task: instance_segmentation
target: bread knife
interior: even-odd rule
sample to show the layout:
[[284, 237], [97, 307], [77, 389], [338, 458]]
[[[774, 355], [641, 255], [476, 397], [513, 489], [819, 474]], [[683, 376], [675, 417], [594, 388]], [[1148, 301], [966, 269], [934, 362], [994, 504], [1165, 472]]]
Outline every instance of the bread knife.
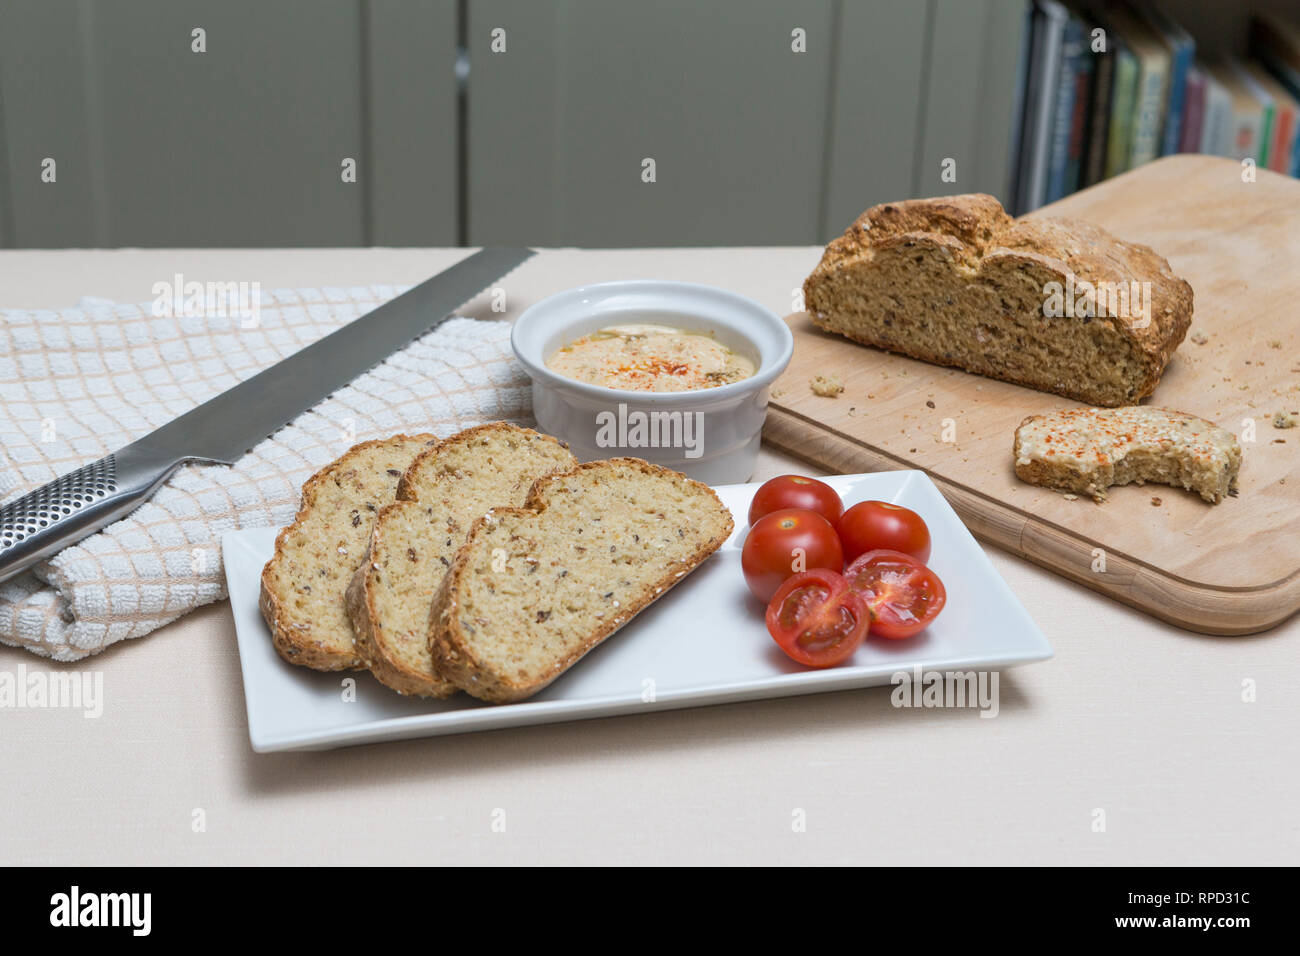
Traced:
[[527, 248], [488, 248], [476, 253], [114, 453], [67, 474], [0, 507], [0, 583], [7, 580], [88, 535], [121, 518], [143, 503], [182, 462], [200, 462], [231, 465], [260, 441], [421, 334], [443, 322], [456, 309], [535, 254]]

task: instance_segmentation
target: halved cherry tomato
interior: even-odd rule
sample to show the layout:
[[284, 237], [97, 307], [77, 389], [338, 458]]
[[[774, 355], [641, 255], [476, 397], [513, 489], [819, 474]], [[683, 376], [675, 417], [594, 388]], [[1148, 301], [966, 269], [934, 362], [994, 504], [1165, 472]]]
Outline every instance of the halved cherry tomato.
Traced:
[[882, 501], [867, 501], [854, 505], [847, 510], [835, 525], [841, 540], [846, 560], [851, 561], [867, 551], [885, 549], [902, 552], [916, 557], [923, 563], [928, 561], [931, 551], [931, 537], [925, 522], [914, 512], [904, 507]]
[[839, 572], [843, 569], [843, 554], [839, 539], [832, 524], [815, 512], [797, 509], [784, 509], [760, 518], [750, 530], [742, 549], [742, 570], [751, 592], [764, 603], [768, 602], [785, 580], [802, 571], [823, 568]]
[[918, 633], [936, 618], [946, 603], [946, 590], [936, 574], [913, 556], [893, 550], [874, 550], [861, 555], [850, 563], [844, 574], [850, 589], [861, 597], [871, 612], [870, 633], [887, 639], [903, 639]]
[[843, 512], [842, 502], [838, 494], [828, 485], [816, 479], [793, 475], [784, 475], [766, 481], [755, 493], [748, 515], [748, 520], [751, 525], [764, 516], [778, 510], [794, 508], [817, 512], [833, 524], [838, 521]]
[[863, 642], [868, 628], [870, 614], [861, 597], [850, 589], [844, 577], [835, 571], [820, 569], [798, 574], [785, 581], [769, 603], [766, 613], [766, 622], [769, 633], [786, 654], [799, 663], [815, 667], [835, 666], [848, 659]]

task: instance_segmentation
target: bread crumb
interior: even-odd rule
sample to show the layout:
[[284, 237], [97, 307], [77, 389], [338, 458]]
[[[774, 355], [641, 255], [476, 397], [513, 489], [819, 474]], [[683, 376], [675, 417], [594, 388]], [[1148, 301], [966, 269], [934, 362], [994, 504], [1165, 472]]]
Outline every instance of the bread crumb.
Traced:
[[1269, 340], [1268, 345], [1270, 348], [1277, 349], [1282, 349], [1282, 342], [1279, 340], [1273, 339], [1275, 340]]
[[810, 388], [815, 395], [834, 398], [844, 391], [843, 384], [835, 376], [819, 375], [810, 380]]
[[1200, 345], [1206, 344], [1209, 340], [1208, 336], [1201, 332], [1197, 331], [1190, 334], [1190, 341], [1195, 344]]
[[1162, 499], [1158, 496], [1152, 496], [1150, 500], [1151, 506], [1159, 507], [1163, 504]]
[[1300, 412], [1289, 412], [1284, 410], [1280, 410], [1275, 413], [1272, 422], [1273, 427], [1280, 429], [1287, 429], [1295, 427], [1300, 420]]
[[1063, 500], [1072, 501], [1078, 500], [1078, 495], [1071, 493], [1067, 493], [1062, 495]]

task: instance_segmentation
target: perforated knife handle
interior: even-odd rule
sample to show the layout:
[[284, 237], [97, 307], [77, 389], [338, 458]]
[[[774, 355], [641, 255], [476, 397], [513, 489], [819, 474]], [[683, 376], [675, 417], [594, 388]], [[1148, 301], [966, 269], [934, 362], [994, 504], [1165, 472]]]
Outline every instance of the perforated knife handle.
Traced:
[[145, 501], [184, 459], [136, 443], [59, 478], [5, 505], [0, 508], [0, 583], [7, 580], [81, 539], [128, 514]]

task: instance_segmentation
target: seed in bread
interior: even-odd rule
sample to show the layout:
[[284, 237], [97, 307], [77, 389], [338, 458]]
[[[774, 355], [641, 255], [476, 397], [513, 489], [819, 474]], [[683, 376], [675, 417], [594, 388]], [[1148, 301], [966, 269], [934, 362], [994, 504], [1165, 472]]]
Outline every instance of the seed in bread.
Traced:
[[711, 489], [680, 474], [635, 458], [587, 463], [569, 472], [537, 480], [523, 509], [498, 509], [477, 522], [441, 584], [431, 615], [430, 648], [439, 671], [476, 698], [498, 703], [520, 700], [540, 691], [654, 600], [662, 596], [724, 543], [734, 527], [730, 513]]
[[552, 437], [499, 421], [460, 432], [415, 459], [399, 483], [396, 502], [381, 509], [370, 538], [369, 550], [348, 588], [347, 603], [360, 657], [378, 680], [403, 694], [442, 698], [455, 693], [455, 685], [441, 677], [434, 666], [428, 644], [430, 606], [435, 592], [474, 522], [495, 506], [522, 506], [534, 481], [547, 473], [571, 470], [578, 462], [563, 443]]
[[259, 604], [278, 654], [290, 663], [328, 671], [361, 667], [343, 600], [346, 588], [364, 554], [368, 537], [380, 508], [393, 501], [400, 477], [419, 453], [437, 444], [435, 436], [423, 434], [414, 436], [401, 435], [360, 443], [310, 478], [303, 487], [301, 506], [293, 523], [278, 534], [274, 554], [262, 571]]
[[1066, 409], [1026, 418], [1016, 430], [1014, 450], [1016, 475], [1028, 483], [1090, 495], [1104, 501], [1109, 486], [1153, 482], [1192, 490], [1212, 504], [1235, 492], [1242, 452], [1235, 435], [1211, 422], [1180, 412], [1147, 406], [1133, 406], [1113, 409]]
[[[1128, 405], [1151, 393], [1190, 325], [1193, 307], [1192, 287], [1172, 273], [1167, 261], [1145, 246], [1124, 242], [1089, 223], [1049, 218], [1011, 219], [993, 196], [977, 194], [878, 205], [864, 213], [842, 236], [832, 241], [803, 287], [806, 306], [816, 326], [869, 345], [1102, 406]], [[1058, 316], [1050, 305], [1057, 289], [1070, 296], [1069, 308]]]

